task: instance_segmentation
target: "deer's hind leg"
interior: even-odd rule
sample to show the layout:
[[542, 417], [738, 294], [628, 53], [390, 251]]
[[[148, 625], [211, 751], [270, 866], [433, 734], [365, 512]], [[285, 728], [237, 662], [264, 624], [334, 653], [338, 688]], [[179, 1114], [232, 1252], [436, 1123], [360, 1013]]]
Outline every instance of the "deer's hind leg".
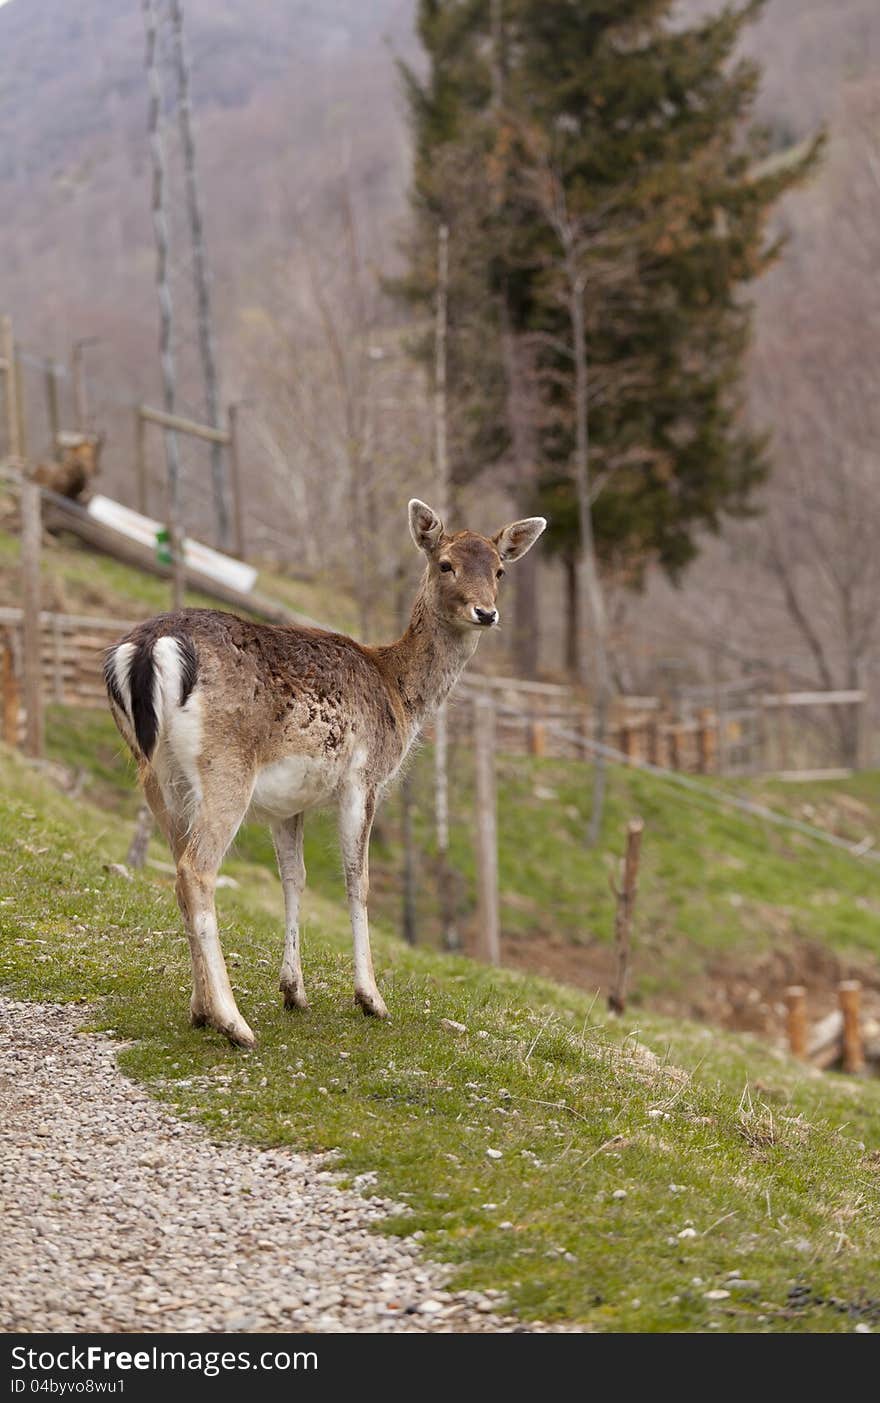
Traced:
[[177, 870], [176, 892], [189, 943], [193, 970], [192, 1021], [195, 1026], [211, 1025], [238, 1046], [252, 1047], [255, 1042], [254, 1034], [238, 1010], [220, 944], [215, 902], [216, 878], [223, 858], [247, 811], [253, 786], [252, 778], [226, 774], [204, 783], [199, 804], [182, 847], [175, 855]]
[[303, 857], [303, 841], [304, 817], [300, 814], [272, 825], [272, 833], [284, 895], [285, 913], [285, 945], [280, 977], [280, 987], [283, 994], [285, 1007], [306, 1010], [308, 1006], [301, 966], [299, 922], [299, 906], [306, 879], [306, 872]]
[[[151, 767], [145, 765], [140, 776], [145, 796], [157, 824], [167, 841], [177, 867], [186, 848], [189, 834], [186, 824], [181, 815], [167, 805], [159, 782]], [[209, 992], [205, 981], [203, 962], [192, 958], [193, 990], [191, 1000], [191, 1020], [195, 1026], [201, 1026], [208, 1021], [205, 1010], [209, 1007]], [[180, 894], [178, 889], [178, 902], [180, 905]], [[186, 915], [181, 907], [186, 922]]]
[[368, 855], [370, 835], [375, 809], [375, 793], [369, 789], [351, 785], [342, 793], [339, 812], [339, 829], [354, 946], [355, 999], [365, 1013], [383, 1019], [388, 1017], [387, 1007], [377, 987], [372, 962], [367, 911], [367, 902], [369, 890]]

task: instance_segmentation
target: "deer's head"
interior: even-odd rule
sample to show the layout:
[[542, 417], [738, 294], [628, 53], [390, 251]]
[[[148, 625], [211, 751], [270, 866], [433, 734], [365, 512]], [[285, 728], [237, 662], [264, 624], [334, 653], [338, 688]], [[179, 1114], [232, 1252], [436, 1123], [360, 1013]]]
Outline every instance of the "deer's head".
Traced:
[[497, 594], [507, 564], [517, 560], [527, 552], [546, 528], [546, 520], [540, 516], [512, 522], [490, 537], [466, 530], [448, 535], [440, 518], [432, 508], [416, 498], [409, 502], [410, 528], [415, 544], [427, 557], [428, 565], [425, 586], [426, 601], [436, 617], [451, 627], [461, 630], [495, 627], [498, 623]]

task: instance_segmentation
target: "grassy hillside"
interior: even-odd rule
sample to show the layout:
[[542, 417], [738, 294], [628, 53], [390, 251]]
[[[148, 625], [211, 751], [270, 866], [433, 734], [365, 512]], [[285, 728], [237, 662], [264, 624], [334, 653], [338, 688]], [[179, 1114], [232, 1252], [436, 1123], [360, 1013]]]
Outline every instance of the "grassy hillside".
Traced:
[[[877, 866], [794, 833], [706, 803], [650, 775], [613, 769], [602, 843], [594, 853], [583, 846], [592, 782], [587, 765], [501, 756], [498, 765], [498, 817], [502, 923], [506, 961], [589, 987], [605, 982], [610, 971], [614, 905], [608, 878], [616, 871], [626, 819], [638, 813], [646, 820], [631, 997], [636, 1002], [756, 1028], [779, 1026], [772, 1006], [783, 984], [799, 978], [831, 993], [835, 979], [853, 972], [880, 989], [880, 873]], [[49, 754], [79, 774], [87, 798], [132, 819], [137, 805], [133, 769], [108, 714], [50, 708], [48, 722]], [[856, 840], [875, 835], [880, 827], [880, 775], [871, 772], [845, 781], [793, 787], [768, 782], [747, 787], [766, 803]], [[452, 763], [452, 861], [460, 876], [459, 909], [465, 937], [472, 937], [476, 906], [470, 757], [463, 749]], [[372, 909], [387, 925], [397, 927], [400, 917], [399, 795], [392, 795], [381, 812], [371, 851]], [[414, 761], [419, 852], [418, 893], [420, 943], [438, 944], [431, 812], [431, 752], [426, 748]], [[305, 830], [309, 886], [337, 904], [342, 899], [342, 882], [332, 814], [310, 815]], [[233, 855], [275, 871], [269, 830], [246, 825], [237, 838]], [[128, 835], [124, 828], [116, 836], [116, 859], [123, 857]]]
[[[778, 1000], [782, 985], [800, 979], [816, 990], [816, 1013], [838, 978], [855, 973], [880, 994], [880, 903], [877, 866], [814, 843], [806, 837], [730, 811], [648, 775], [613, 770], [601, 847], [589, 853], [583, 843], [591, 792], [591, 774], [583, 764], [499, 757], [498, 822], [505, 962], [591, 988], [608, 981], [614, 908], [608, 880], [616, 871], [626, 819], [639, 813], [646, 821], [632, 990], [633, 1002], [768, 1032], [779, 1030]], [[167, 607], [168, 585], [61, 538], [45, 552], [45, 598], [50, 606], [132, 619]], [[137, 802], [131, 765], [108, 714], [49, 708], [48, 735], [50, 756], [72, 769], [87, 799], [131, 818]], [[864, 774], [848, 780], [795, 786], [766, 781], [727, 786], [855, 841], [880, 842], [880, 774]], [[472, 940], [476, 906], [472, 766], [468, 750], [452, 751], [452, 861], [458, 876], [459, 918], [466, 940]], [[418, 923], [420, 944], [438, 944], [430, 750], [426, 747], [413, 761], [418, 857]], [[400, 921], [400, 798], [393, 794], [381, 812], [372, 847], [372, 907], [378, 917], [394, 928]], [[343, 628], [352, 626], [352, 602], [324, 585], [265, 574], [260, 587], [293, 607]], [[332, 815], [315, 815], [307, 825], [307, 862], [311, 887], [338, 903], [342, 888]], [[275, 870], [269, 832], [248, 826], [237, 838], [236, 855]], [[0, 530], [0, 600], [13, 601], [17, 590], [17, 540]], [[118, 830], [116, 858], [124, 854], [128, 832]], [[157, 843], [154, 856], [168, 857]]]
[[[233, 1050], [214, 1034], [187, 1026], [187, 955], [168, 881], [146, 876], [127, 881], [104, 868], [119, 853], [118, 827], [81, 797], [74, 803], [5, 751], [0, 776], [0, 985], [18, 996], [88, 1002], [91, 1025], [115, 1031], [124, 1070], [185, 1116], [258, 1143], [334, 1148], [347, 1175], [363, 1175], [410, 1210], [388, 1226], [420, 1235], [431, 1254], [455, 1264], [458, 1284], [502, 1289], [516, 1309], [535, 1319], [575, 1319], [598, 1331], [845, 1331], [877, 1321], [880, 1309], [870, 1290], [880, 1268], [880, 1225], [876, 1211], [880, 1138], [880, 1086], [810, 1073], [757, 1043], [650, 1015], [607, 1023], [596, 1001], [583, 993], [424, 951], [409, 951], [379, 928], [376, 960], [393, 1019], [385, 1026], [364, 1019], [353, 1005], [344, 907], [311, 892], [305, 911], [305, 970], [313, 1007], [306, 1016], [284, 1014], [275, 987], [281, 940], [278, 883], [240, 859], [231, 866], [241, 885], [224, 895], [224, 941], [237, 994], [260, 1042], [252, 1054]], [[444, 1018], [464, 1024], [467, 1032], [449, 1031]]]
[[[86, 548], [68, 533], [44, 537], [43, 570], [43, 607], [61, 612], [91, 614], [135, 620], [170, 608], [170, 583]], [[354, 605], [329, 582], [296, 580], [265, 569], [259, 573], [255, 589], [291, 609], [341, 629], [353, 628], [356, 611]], [[0, 527], [0, 604], [16, 604], [20, 595], [20, 542], [18, 536]], [[191, 607], [220, 607], [215, 600], [196, 591], [188, 591], [186, 602]]]

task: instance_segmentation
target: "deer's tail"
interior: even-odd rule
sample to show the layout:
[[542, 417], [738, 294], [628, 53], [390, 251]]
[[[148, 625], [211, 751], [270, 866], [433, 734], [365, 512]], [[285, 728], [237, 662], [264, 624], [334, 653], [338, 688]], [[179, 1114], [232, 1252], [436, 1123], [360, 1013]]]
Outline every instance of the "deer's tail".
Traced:
[[145, 761], [151, 761], [158, 740], [173, 727], [176, 715], [187, 703], [198, 679], [198, 659], [192, 639], [181, 633], [140, 636], [137, 629], [132, 635], [110, 648], [105, 655], [104, 678], [115, 719], [131, 748]]

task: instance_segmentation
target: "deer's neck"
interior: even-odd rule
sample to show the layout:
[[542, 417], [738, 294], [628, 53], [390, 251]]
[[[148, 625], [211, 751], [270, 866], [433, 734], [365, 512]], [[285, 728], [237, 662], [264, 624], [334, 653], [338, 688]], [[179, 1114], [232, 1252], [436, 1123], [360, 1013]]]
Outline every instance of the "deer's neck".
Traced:
[[379, 660], [388, 681], [398, 693], [415, 732], [432, 712], [445, 700], [476, 648], [478, 637], [476, 630], [466, 632], [452, 629], [439, 621], [429, 608], [424, 594], [421, 590], [414, 604], [409, 626], [397, 643], [376, 650]]

